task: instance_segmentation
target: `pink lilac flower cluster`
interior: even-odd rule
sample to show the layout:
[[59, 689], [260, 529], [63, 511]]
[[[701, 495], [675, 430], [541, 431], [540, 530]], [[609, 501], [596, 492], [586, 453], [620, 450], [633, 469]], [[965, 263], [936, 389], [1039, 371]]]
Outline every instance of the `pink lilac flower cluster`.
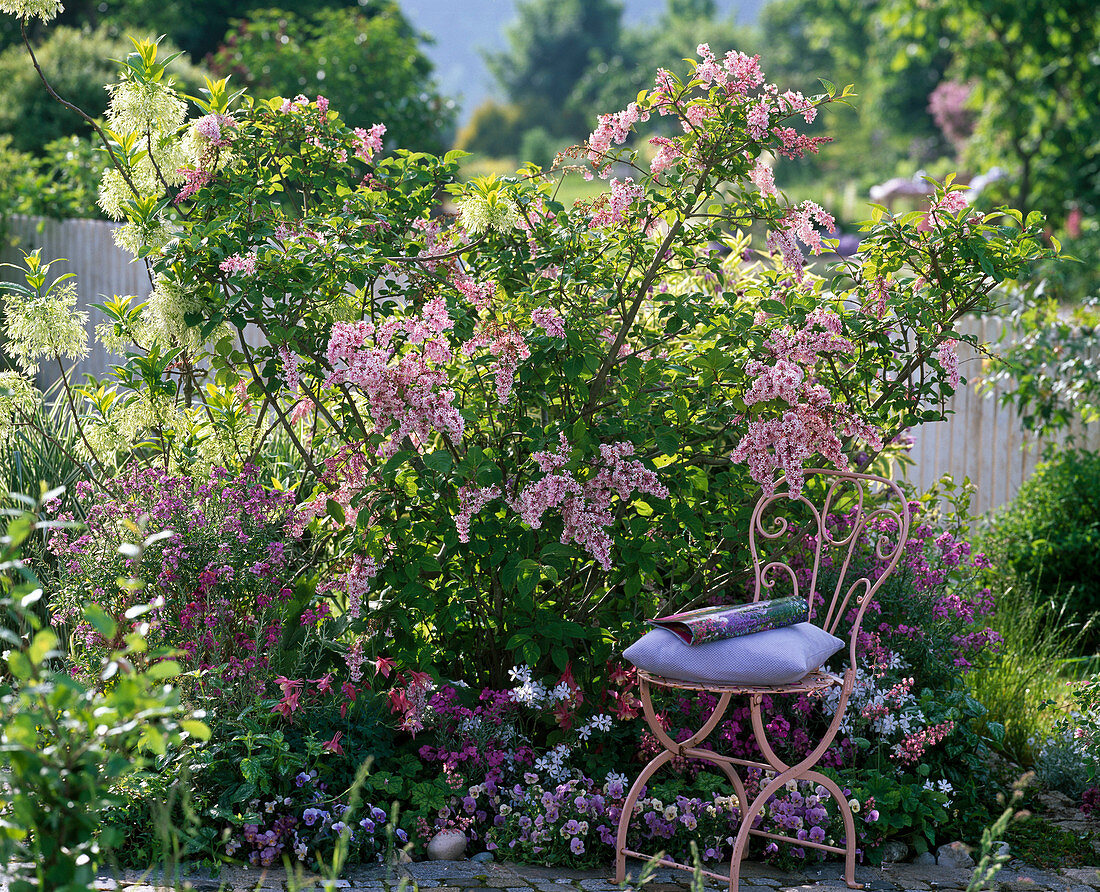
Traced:
[[964, 190], [958, 189], [947, 192], [930, 206], [927, 216], [929, 223], [936, 226], [941, 226], [953, 218], [959, 212], [966, 208], [969, 203]]
[[210, 183], [213, 178], [213, 172], [200, 168], [180, 167], [176, 173], [184, 178], [184, 184], [177, 193], [176, 198], [177, 202], [190, 199], [202, 188]]
[[772, 167], [762, 159], [759, 159], [748, 174], [749, 178], [761, 193], [766, 196], [774, 196], [777, 190], [776, 189]]
[[949, 337], [941, 343], [937, 350], [937, 358], [947, 378], [949, 386], [954, 390], [958, 388], [960, 381], [959, 362], [956, 350], [958, 341]]
[[611, 191], [602, 197], [602, 203], [595, 204], [597, 209], [590, 224], [592, 228], [608, 227], [624, 221], [624, 215], [635, 202], [644, 196], [645, 191], [643, 186], [634, 182], [631, 177], [621, 181], [614, 177], [610, 182]]
[[459, 512], [455, 516], [455, 522], [458, 532], [459, 541], [464, 543], [469, 542], [470, 524], [472, 517], [479, 513], [489, 502], [499, 497], [502, 491], [498, 486], [477, 487], [470, 485], [465, 485], [459, 489], [458, 495], [459, 501]]
[[[797, 114], [810, 124], [816, 119], [817, 109], [812, 101], [796, 91], [780, 91], [776, 84], [767, 84], [757, 57], [730, 50], [720, 62], [707, 44], [699, 44], [697, 54], [701, 60], [696, 66], [693, 79], [687, 87], [681, 87], [675, 77], [664, 69], [658, 71], [649, 99], [650, 108], [662, 115], [677, 115], [685, 133], [703, 134], [711, 126], [726, 127], [725, 118], [719, 113], [723, 106], [737, 109], [750, 139], [763, 143], [774, 141], [776, 150], [785, 157], [798, 158], [815, 151], [828, 138], [807, 136], [784, 124], [785, 120]], [[588, 139], [589, 159], [598, 166], [607, 160], [611, 146], [625, 143], [635, 124], [648, 120], [649, 110], [633, 105], [614, 115], [600, 115], [597, 128]], [[655, 178], [685, 159], [684, 146], [666, 137], [654, 137], [650, 141], [658, 150], [649, 170]], [[691, 96], [694, 85], [710, 91], [709, 102], [693, 101]], [[760, 190], [769, 195], [770, 175], [757, 168]], [[712, 140], [701, 140], [702, 145]]]
[[471, 358], [479, 349], [487, 347], [493, 359], [490, 365], [490, 371], [493, 376], [496, 396], [500, 406], [509, 405], [517, 371], [521, 363], [530, 357], [530, 349], [523, 334], [516, 326], [489, 320], [479, 322], [472, 337], [462, 345], [462, 352]]
[[[129, 469], [99, 488], [79, 482], [74, 491], [85, 523], [80, 533], [58, 528], [47, 543], [60, 565], [54, 623], [72, 625], [81, 644], [72, 654], [78, 676], [97, 672], [102, 651], [110, 645], [82, 620], [86, 604], [97, 603], [128, 632], [141, 620], [149, 623], [148, 643], [179, 648], [184, 654], [184, 666], [204, 672], [195, 682], [211, 693], [253, 695], [265, 676], [268, 655], [281, 636], [283, 615], [292, 593], [284, 581], [294, 575], [294, 551], [283, 542], [291, 495], [266, 491], [258, 484], [255, 469], [246, 466], [238, 475], [216, 468], [208, 478], [168, 474], [158, 469]], [[165, 534], [143, 549], [139, 557], [119, 555], [119, 547], [130, 540], [126, 530], [143, 523], [146, 537]], [[136, 593], [117, 585], [118, 578], [142, 578], [146, 587]], [[127, 618], [126, 612], [139, 603], [154, 603], [153, 611], [139, 618]], [[61, 520], [76, 520], [71, 512]]]
[[763, 347], [771, 356], [771, 363], [754, 360], [746, 364], [746, 371], [754, 379], [744, 397], [747, 406], [777, 400], [788, 404], [779, 418], [754, 420], [731, 454], [731, 461], [748, 464], [752, 478], [769, 494], [775, 491], [778, 472], [782, 471], [792, 498], [801, 492], [804, 465], [813, 455], [819, 454], [836, 467], [845, 470], [849, 462], [843, 451], [842, 435], [865, 439], [876, 450], [883, 448], [881, 438], [876, 430], [844, 405], [835, 404], [829, 391], [817, 382], [812, 373], [823, 355], [850, 353], [854, 346], [842, 336], [840, 317], [822, 307], [810, 313], [801, 331], [785, 326], [771, 332]]
[[233, 118], [227, 115], [215, 113], [207, 115], [195, 122], [194, 129], [214, 147], [224, 147], [229, 145], [228, 131], [235, 127], [236, 123]]
[[578, 544], [606, 569], [610, 567], [611, 538], [607, 531], [613, 521], [611, 506], [614, 494], [625, 502], [635, 493], [667, 499], [668, 492], [655, 473], [636, 460], [630, 460], [634, 446], [627, 442], [600, 445], [600, 460], [592, 466], [583, 482], [565, 468], [570, 460], [570, 445], [564, 433], [560, 435], [558, 450], [535, 453], [532, 457], [545, 476], [527, 485], [507, 499], [509, 505], [531, 528], [540, 529], [547, 510], [558, 509], [563, 523], [561, 542]]
[[636, 123], [648, 121], [649, 112], [639, 107], [636, 102], [631, 102], [625, 110], [610, 114], [603, 114], [598, 117], [598, 125], [589, 138], [588, 143], [589, 148], [588, 157], [592, 162], [598, 164], [605, 160], [605, 156], [613, 145], [620, 145], [625, 142]]
[[[316, 857], [322, 863], [330, 860], [342, 838], [346, 841], [347, 850], [343, 855], [359, 861], [381, 860], [389, 845], [387, 834], [389, 817], [384, 809], [368, 803], [353, 808], [330, 792], [326, 784], [318, 779], [318, 771], [300, 771], [290, 784], [285, 784], [288, 794], [267, 800], [253, 799], [248, 804], [247, 813], [261, 815], [262, 821], [227, 827], [224, 851], [226, 857], [244, 859], [255, 867], [269, 867], [282, 864], [284, 859], [309, 866]], [[398, 845], [408, 842], [408, 833], [400, 828], [390, 828]]]
[[356, 127], [353, 132], [356, 140], [355, 155], [360, 159], [368, 162], [372, 160], [375, 154], [380, 153], [383, 147], [382, 138], [386, 132], [386, 126], [382, 124], [374, 124], [369, 130]]
[[800, 283], [804, 281], [805, 258], [800, 245], [806, 244], [814, 254], [820, 254], [824, 249], [820, 227], [827, 233], [835, 232], [835, 219], [816, 203], [808, 200], [790, 210], [778, 226], [769, 232], [766, 242], [769, 251], [780, 254], [783, 263], [792, 274], [795, 280]]
[[229, 274], [242, 273], [247, 276], [251, 276], [255, 274], [257, 257], [255, 250], [246, 254], [236, 254], [229, 257], [220, 262], [219, 267], [221, 271]]
[[[363, 391], [375, 433], [384, 435], [377, 454], [387, 456], [395, 454], [407, 439], [416, 447], [423, 448], [435, 434], [446, 436], [453, 442], [461, 440], [464, 428], [462, 416], [454, 405], [455, 395], [444, 365], [451, 357], [451, 347], [446, 333], [454, 327], [443, 297], [437, 297], [425, 303], [420, 313], [403, 318], [391, 318], [377, 326], [369, 320], [352, 323], [337, 323], [333, 326], [325, 357], [333, 370], [325, 381], [326, 388], [349, 384]], [[405, 336], [403, 345], [395, 339], [402, 331]]]
[[551, 337], [562, 339], [566, 337], [564, 321], [557, 311], [549, 307], [539, 307], [532, 311], [531, 316], [532, 324], [541, 328]]

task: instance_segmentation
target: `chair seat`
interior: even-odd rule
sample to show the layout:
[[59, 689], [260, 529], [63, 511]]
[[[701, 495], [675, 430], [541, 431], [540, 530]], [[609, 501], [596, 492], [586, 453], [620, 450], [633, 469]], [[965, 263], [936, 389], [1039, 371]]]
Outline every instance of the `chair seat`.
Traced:
[[823, 694], [833, 687], [842, 686], [844, 679], [836, 674], [819, 669], [810, 672], [800, 680], [788, 684], [759, 686], [686, 681], [662, 677], [640, 669], [637, 672], [639, 679], [644, 679], [652, 685], [668, 688], [735, 694], [797, 694], [802, 693]]

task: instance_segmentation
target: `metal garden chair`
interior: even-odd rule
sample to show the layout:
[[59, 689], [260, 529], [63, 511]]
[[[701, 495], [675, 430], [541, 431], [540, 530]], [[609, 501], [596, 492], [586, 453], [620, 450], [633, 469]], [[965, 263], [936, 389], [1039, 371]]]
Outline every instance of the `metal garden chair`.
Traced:
[[[863, 888], [855, 879], [856, 834], [852, 811], [838, 784], [814, 768], [838, 733], [856, 677], [856, 641], [865, 610], [884, 580], [895, 570], [906, 545], [910, 520], [907, 500], [894, 482], [875, 475], [808, 468], [807, 481], [818, 480], [825, 489], [820, 509], [802, 494], [791, 499], [785, 490], [760, 498], [751, 519], [749, 542], [755, 577], [754, 602], [772, 594], [778, 575], [810, 602], [810, 621], [837, 637], [847, 637], [848, 666], [842, 677], [823, 669], [811, 672], [796, 683], [770, 687], [726, 686], [679, 681], [638, 671], [641, 698], [647, 723], [664, 749], [644, 767], [628, 792], [619, 823], [616, 850], [616, 882], [624, 882], [627, 857], [648, 860], [651, 856], [627, 847], [628, 831], [636, 804], [648, 781], [660, 768], [678, 756], [704, 760], [718, 767], [733, 785], [741, 815], [728, 876], [707, 871], [703, 874], [729, 883], [730, 892], [738, 892], [740, 865], [752, 836], [845, 855], [845, 882], [851, 889]], [[844, 847], [771, 833], [752, 827], [772, 796], [790, 780], [809, 780], [827, 789], [840, 809], [844, 828]], [[807, 693], [822, 695], [839, 686], [839, 701], [834, 717], [817, 746], [797, 764], [787, 764], [774, 751], [767, 738], [761, 704], [763, 697]], [[705, 691], [720, 695], [717, 705], [699, 730], [682, 743], [672, 739], [659, 722], [650, 693], [652, 688]], [[726, 757], [699, 746], [720, 723], [734, 695], [748, 696], [754, 736], [765, 762]], [[877, 578], [847, 579], [856, 547], [865, 533], [876, 536], [875, 552], [886, 568]], [[812, 554], [801, 575], [810, 574], [808, 588], [800, 589], [798, 572], [785, 562], [785, 543], [795, 531], [807, 534]], [[832, 555], [839, 552], [832, 565], [837, 581], [815, 614], [815, 597], [823, 554]], [[750, 803], [737, 768], [741, 767], [775, 773]], [[852, 526], [840, 536], [825, 523], [833, 511], [851, 512]], [[802, 512], [802, 523], [795, 528], [784, 514]], [[660, 865], [690, 870], [694, 867], [661, 858]], [[774, 561], [760, 554], [760, 548], [770, 551], [780, 545]]]

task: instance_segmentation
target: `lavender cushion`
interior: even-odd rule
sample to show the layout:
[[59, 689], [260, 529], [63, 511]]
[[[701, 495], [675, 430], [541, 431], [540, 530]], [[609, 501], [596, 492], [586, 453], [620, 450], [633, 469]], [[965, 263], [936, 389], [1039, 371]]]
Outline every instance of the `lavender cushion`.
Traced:
[[763, 631], [739, 637], [689, 645], [673, 632], [659, 627], [649, 632], [624, 651], [624, 656], [637, 667], [655, 675], [677, 680], [728, 685], [781, 685], [796, 682], [821, 665], [844, 646], [844, 642], [807, 621], [782, 628]]

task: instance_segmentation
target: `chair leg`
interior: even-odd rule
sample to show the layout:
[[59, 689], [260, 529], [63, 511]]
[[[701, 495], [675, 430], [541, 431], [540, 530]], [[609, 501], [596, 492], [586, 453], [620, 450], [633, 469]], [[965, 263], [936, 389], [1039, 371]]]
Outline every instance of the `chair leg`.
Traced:
[[853, 814], [847, 800], [838, 784], [826, 776], [815, 771], [809, 771], [804, 775], [807, 780], [813, 780], [828, 790], [836, 802], [842, 817], [845, 833], [845, 884], [852, 889], [863, 889], [863, 885], [855, 880], [856, 834]]
[[655, 772], [662, 766], [673, 759], [675, 754], [668, 749], [659, 754], [647, 764], [631, 787], [624, 802], [622, 812], [619, 820], [616, 844], [616, 860], [615, 883], [623, 883], [626, 878], [625, 868], [626, 864], [626, 857], [625, 853], [628, 831], [634, 808], [643, 788]]

